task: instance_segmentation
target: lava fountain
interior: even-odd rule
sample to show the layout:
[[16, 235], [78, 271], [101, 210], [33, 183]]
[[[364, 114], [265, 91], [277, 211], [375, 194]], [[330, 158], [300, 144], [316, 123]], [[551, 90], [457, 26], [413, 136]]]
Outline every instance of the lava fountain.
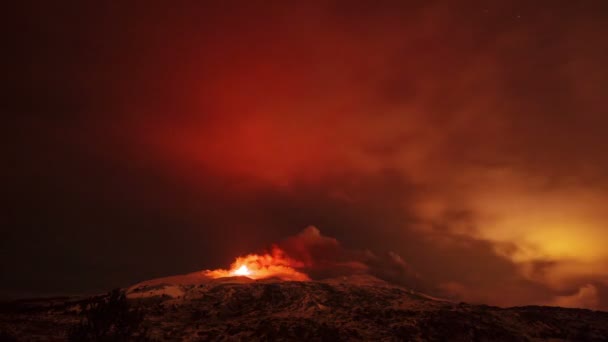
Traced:
[[282, 280], [301, 281], [306, 281], [311, 279], [306, 274], [301, 272], [296, 269], [304, 266], [303, 263], [288, 257], [285, 252], [276, 246], [273, 246], [271, 253], [259, 254], [250, 254], [239, 257], [233, 262], [228, 270], [224, 269], [211, 270], [205, 271], [205, 275], [214, 278], [222, 278], [227, 277], [242, 276], [254, 279], [277, 278]]

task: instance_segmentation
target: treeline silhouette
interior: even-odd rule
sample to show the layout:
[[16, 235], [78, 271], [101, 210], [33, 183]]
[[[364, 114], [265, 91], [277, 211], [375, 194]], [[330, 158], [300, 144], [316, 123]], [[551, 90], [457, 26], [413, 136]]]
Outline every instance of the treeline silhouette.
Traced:
[[89, 301], [81, 303], [82, 312], [84, 316], [81, 322], [68, 331], [68, 341], [150, 341], [147, 337], [147, 329], [141, 327], [144, 319], [144, 312], [139, 308], [131, 306], [128, 301], [124, 292], [119, 289], [114, 289], [106, 296], [94, 298]]

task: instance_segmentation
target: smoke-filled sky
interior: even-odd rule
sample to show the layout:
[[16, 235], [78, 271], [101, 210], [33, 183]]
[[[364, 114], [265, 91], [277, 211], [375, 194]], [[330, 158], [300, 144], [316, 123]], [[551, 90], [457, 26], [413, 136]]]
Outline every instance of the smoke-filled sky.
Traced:
[[434, 294], [463, 301], [501, 305], [543, 304], [608, 309], [608, 106], [605, 99], [608, 86], [608, 3], [604, 1], [466, 1], [329, 1], [315, 2], [268, 1], [100, 2], [26, 2], [5, 12], [2, 58], [8, 68], [4, 72], [2, 168], [3, 196], [0, 248], [0, 297], [95, 292], [155, 277], [228, 266], [237, 256], [262, 249], [291, 236], [307, 236], [331, 242], [360, 260], [363, 254], [376, 270], [389, 263], [403, 265], [413, 277], [377, 271], [407, 285], [415, 277], [417, 285]]

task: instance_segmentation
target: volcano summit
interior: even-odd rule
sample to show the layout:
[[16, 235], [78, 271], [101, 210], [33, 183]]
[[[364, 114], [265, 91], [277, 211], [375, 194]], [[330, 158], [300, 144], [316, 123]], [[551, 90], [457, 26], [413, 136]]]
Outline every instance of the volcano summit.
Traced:
[[9, 302], [3, 304], [0, 314], [0, 330], [4, 339], [17, 341], [84, 340], [238, 341], [288, 341], [293, 340], [322, 341], [447, 341], [529, 341], [542, 340], [565, 341], [605, 341], [608, 334], [608, 313], [590, 310], [532, 306], [526, 307], [502, 308], [453, 302], [432, 297], [394, 285], [368, 275], [359, 275], [313, 281], [286, 281], [276, 278], [256, 280], [243, 276], [224, 277], [211, 279], [203, 271], [190, 274], [146, 281], [105, 295], [87, 298], [63, 298]]

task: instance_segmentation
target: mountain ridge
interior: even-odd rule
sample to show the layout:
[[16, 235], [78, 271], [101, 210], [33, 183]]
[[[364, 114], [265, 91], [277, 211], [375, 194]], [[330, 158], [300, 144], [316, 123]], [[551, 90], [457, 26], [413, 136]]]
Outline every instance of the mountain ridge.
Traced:
[[[608, 312], [535, 306], [507, 308], [453, 302], [436, 298], [368, 276], [342, 277], [317, 281], [282, 281], [275, 279], [255, 280], [244, 277], [193, 280], [199, 275], [191, 274], [183, 278], [175, 277], [161, 278], [139, 283], [120, 291], [131, 309], [141, 313], [142, 321], [130, 333], [134, 336], [145, 336], [145, 340], [198, 341], [308, 340], [315, 341], [377, 340], [390, 341], [529, 341], [542, 340], [565, 341], [606, 341], [608, 334]], [[101, 295], [90, 299], [57, 300], [51, 303], [23, 306], [14, 301], [12, 307], [3, 305], [0, 314], [0, 331], [16, 340], [61, 340], [66, 338], [73, 326], [81, 322], [93, 299], [104, 302], [108, 295]]]

